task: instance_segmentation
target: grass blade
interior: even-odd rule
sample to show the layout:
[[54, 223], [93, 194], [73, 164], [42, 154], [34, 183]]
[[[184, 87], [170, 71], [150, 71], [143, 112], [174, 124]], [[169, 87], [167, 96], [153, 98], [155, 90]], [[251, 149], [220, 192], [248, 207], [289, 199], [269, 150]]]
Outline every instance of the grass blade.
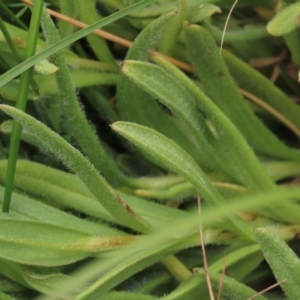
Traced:
[[[13, 125], [9, 149], [8, 167], [7, 170], [5, 186], [5, 190], [3, 206], [2, 208], [3, 212], [9, 212], [12, 191], [18, 153], [19, 149], [22, 126], [17, 122], [13, 122]], [[35, 1], [31, 18], [29, 31], [27, 43], [25, 53], [25, 59], [32, 57], [34, 55], [37, 43], [39, 28], [42, 12], [43, 4], [43, 0]], [[27, 99], [31, 77], [32, 69], [27, 69], [21, 76], [18, 92], [17, 98], [16, 107], [23, 111], [26, 109]]]

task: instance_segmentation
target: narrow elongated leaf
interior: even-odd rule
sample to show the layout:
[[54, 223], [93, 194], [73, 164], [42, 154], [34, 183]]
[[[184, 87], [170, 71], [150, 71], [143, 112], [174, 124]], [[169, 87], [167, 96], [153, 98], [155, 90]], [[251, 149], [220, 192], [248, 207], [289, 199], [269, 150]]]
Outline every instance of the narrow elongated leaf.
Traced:
[[[161, 299], [168, 300], [176, 300], [188, 298], [189, 299], [193, 299], [199, 294], [203, 295], [207, 290], [207, 285], [205, 277], [201, 278], [195, 277], [191, 277], [171, 293]], [[252, 245], [239, 248], [241, 247], [236, 247], [231, 250], [230, 248], [222, 255], [222, 259], [219, 259], [215, 262], [209, 266], [209, 275], [212, 271], [214, 273], [221, 272], [224, 264], [224, 257], [226, 257], [226, 270], [231, 266], [237, 263], [242, 259], [247, 257], [253, 253], [257, 252], [259, 249], [259, 245]], [[196, 271], [199, 269], [195, 267], [194, 271], [197, 275]], [[242, 297], [241, 300], [245, 300]]]
[[150, 248], [143, 251], [136, 252], [130, 257], [129, 257], [111, 269], [95, 282], [84, 291], [75, 297], [76, 300], [82, 300], [88, 297], [93, 296], [94, 299], [98, 298], [121, 282], [136, 273], [160, 260], [168, 254], [165, 253], [170, 253], [170, 248], [186, 238], [183, 237], [178, 240], [167, 241], [161, 242], [163, 243]]
[[[112, 125], [112, 129], [128, 139], [137, 146], [147, 153], [154, 161], [158, 162], [163, 166], [183, 176], [195, 186], [200, 192], [203, 197], [210, 203], [216, 205], [225, 205], [225, 200], [220, 196], [204, 173], [187, 153], [172, 141], [152, 129], [136, 124], [124, 122], [117, 122]], [[233, 230], [246, 237], [252, 239], [252, 232], [251, 227], [236, 216], [230, 216], [229, 219], [230, 226]]]
[[[33, 162], [24, 160], [18, 160], [15, 179], [15, 187], [29, 194], [39, 198], [40, 200], [45, 199], [46, 203], [57, 205], [68, 208], [74, 209], [90, 216], [110, 222], [126, 226], [127, 224], [109, 214], [99, 202], [95, 200], [89, 190], [84, 184], [76, 175], [68, 173]], [[87, 221], [65, 213], [54, 208], [14, 192], [11, 211], [28, 217], [34, 219], [61, 226], [75, 229], [95, 235], [99, 234], [107, 236], [115, 236], [126, 235], [123, 231], [109, 227], [105, 224]], [[141, 199], [122, 192], [118, 192], [120, 196], [153, 226], [158, 229], [171, 222], [176, 222], [177, 219], [184, 216], [186, 212]], [[4, 182], [5, 178], [6, 160], [0, 160], [0, 182]], [[0, 199], [4, 189], [0, 187]]]
[[[292, 61], [293, 61], [299, 69], [300, 66], [300, 56], [298, 50], [300, 46], [300, 37], [299, 30], [295, 30], [283, 36], [286, 44], [290, 52], [292, 57]], [[299, 25], [298, 26], [299, 28]]]
[[51, 225], [35, 221], [26, 221], [13, 219], [9, 219], [4, 215], [0, 221], [0, 238], [1, 242], [0, 257], [9, 260], [20, 263], [33, 265], [52, 266], [67, 264], [80, 260], [92, 253], [113, 248], [122, 244], [127, 241], [129, 242], [132, 238], [120, 237], [106, 238], [94, 237], [82, 232], [78, 231]]
[[300, 122], [299, 118], [300, 110], [299, 106], [295, 103], [281, 90], [275, 85], [267, 78], [259, 72], [228, 51], [224, 50], [223, 49], [222, 54], [231, 74], [239, 86], [251, 92], [265, 101], [285, 116], [300, 128]]
[[195, 86], [192, 81], [176, 68], [170, 66], [170, 63], [160, 61], [164, 67], [168, 68], [169, 73], [155, 65], [147, 63], [132, 61], [127, 61], [123, 64], [122, 71], [132, 80], [154, 96], [165, 105], [184, 122], [188, 125], [202, 149], [201, 154], [205, 160], [209, 160], [211, 167], [223, 172], [228, 176], [250, 188], [255, 189], [273, 185], [258, 163], [258, 161], [241, 135], [227, 118], [210, 99]]
[[[226, 254], [226, 266], [229, 266], [250, 255], [254, 253], [259, 251], [259, 245], [254, 244], [256, 245], [251, 245], [243, 247], [241, 247], [235, 251], [230, 252], [227, 256]], [[222, 267], [224, 263], [224, 259], [220, 259], [211, 265], [209, 269], [214, 272], [218, 272], [222, 270]]]
[[237, 127], [245, 137], [251, 146], [262, 152], [276, 157], [283, 158], [295, 159], [296, 155], [286, 146], [270, 131], [265, 127], [246, 104], [243, 98], [236, 87], [222, 58], [219, 54], [219, 49], [213, 38], [206, 29], [197, 25], [193, 25], [185, 23], [184, 30], [189, 54], [193, 65], [204, 87], [205, 91], [211, 98]]
[[[133, 122], [152, 128], [170, 138], [180, 145], [184, 149], [194, 157], [202, 165], [209, 167], [207, 160], [203, 159], [201, 155], [198, 155], [198, 150], [192, 142], [188, 131], [180, 126], [173, 117], [166, 113], [153, 96], [141, 89], [133, 83], [127, 77], [122, 74], [117, 85], [117, 101], [116, 106], [119, 112], [120, 120]], [[159, 41], [161, 39], [165, 29], [173, 20], [177, 18], [177, 10], [173, 10], [160, 17], [145, 28], [135, 40], [128, 52], [126, 56], [126, 60], [132, 60], [149, 61], [149, 54], [157, 49]]]
[[288, 280], [281, 284], [281, 286], [284, 291], [286, 295], [290, 299], [297, 299], [300, 294], [300, 288], [299, 284], [300, 280], [300, 260], [293, 251], [289, 248], [287, 244], [283, 241], [275, 234], [271, 231], [267, 229], [261, 228], [256, 228], [255, 231], [255, 235], [258, 242], [268, 263], [270, 266], [278, 282], [279, 281], [286, 279]]
[[24, 266], [24, 268], [23, 270], [27, 268], [28, 266], [21, 265], [11, 261], [4, 259], [1, 258], [0, 261], [0, 272], [8, 278], [9, 278], [23, 287], [27, 288], [31, 287], [30, 286], [25, 280], [23, 276], [22, 266]]
[[59, 273], [42, 274], [32, 272], [32, 271], [27, 270], [23, 270], [23, 274], [24, 278], [29, 285], [34, 289], [44, 294], [49, 294], [51, 295], [54, 290], [62, 284], [70, 279], [70, 276]]
[[0, 289], [2, 292], [9, 293], [17, 293], [25, 290], [25, 288], [21, 285], [15, 281], [12, 280], [7, 277], [1, 276], [0, 277]]
[[[49, 224], [59, 226], [70, 229], [73, 229], [84, 232], [91, 235], [112, 236], [122, 236], [127, 234], [115, 228], [112, 228], [105, 224], [97, 223], [79, 218], [67, 213], [48, 205], [43, 204], [39, 201], [32, 199], [24, 195], [13, 193], [12, 196], [12, 200], [10, 212], [12, 216], [16, 216], [17, 218], [21, 218], [38, 221]], [[91, 200], [97, 204], [93, 207], [98, 214], [99, 219], [101, 215], [101, 211], [97, 210], [97, 207], [100, 206], [98, 202], [93, 199]], [[3, 199], [4, 192], [4, 188], [0, 186], [0, 195]], [[90, 197], [82, 199], [89, 203]], [[71, 200], [76, 201], [76, 195], [75, 195]], [[115, 219], [111, 217], [111, 219], [107, 218], [109, 222]], [[108, 213], [101, 207], [104, 212], [108, 215]], [[59, 191], [63, 193], [66, 191]], [[37, 181], [36, 184], [40, 184]], [[0, 202], [2, 205], [2, 199]]]
[[[234, 279], [230, 277], [225, 275], [223, 284], [222, 289], [222, 297], [227, 297], [225, 298], [235, 300], [240, 299], [247, 299], [254, 296], [257, 292], [254, 290], [241, 283]], [[221, 275], [218, 273], [213, 272], [209, 272], [209, 276], [212, 284], [213, 289], [217, 292], [219, 288]], [[199, 276], [204, 279], [206, 275], [205, 274], [205, 270], [196, 268], [197, 269], [194, 269], [195, 274]], [[267, 298], [261, 295], [257, 297], [254, 299], [263, 300], [267, 300]]]
[[[92, 34], [91, 34], [86, 37], [89, 44], [96, 57], [97, 57], [99, 61], [110, 62], [114, 64], [116, 64], [115, 59], [110, 51], [106, 42], [105, 39], [102, 38]], [[81, 20], [82, 21], [88, 24], [96, 22], [101, 18], [98, 14], [94, 0], [79, 0], [77, 1], [78, 9], [79, 16]]]
[[135, 293], [129, 292], [119, 292], [113, 291], [115, 292], [110, 292], [99, 298], [99, 300], [156, 300], [157, 298], [157, 297], [149, 295]]
[[[57, 96], [60, 98], [60, 104], [63, 110], [69, 112], [65, 117], [71, 130], [71, 134], [76, 140], [80, 148], [97, 170], [102, 172], [111, 183], [126, 182], [126, 178], [118, 168], [114, 160], [110, 157], [100, 141], [95, 135], [90, 126], [80, 105], [69, 69], [63, 52], [58, 52], [51, 57], [55, 63], [59, 68], [54, 81], [58, 88], [59, 92]], [[52, 45], [59, 42], [60, 38], [57, 30], [53, 22], [45, 8], [42, 17], [42, 28], [48, 44]], [[90, 77], [84, 72], [80, 78], [81, 82], [85, 81], [84, 77], [91, 83], [100, 75]], [[108, 74], [108, 76], [104, 76], [105, 80], [111, 78], [111, 75], [113, 75], [116, 80], [117, 74]], [[103, 43], [104, 49], [101, 49], [106, 51], [105, 42], [100, 39]]]
[[[116, 251], [114, 255], [106, 258], [94, 261], [89, 265], [80, 270], [77, 277], [68, 284], [64, 285], [61, 289], [57, 290], [54, 297], [42, 297], [41, 299], [45, 300], [61, 298], [61, 295], [71, 295], [74, 288], [84, 285], [87, 282], [93, 282], [106, 272], [112, 270], [119, 264], [124, 263], [128, 258], [128, 261], [137, 255], [141, 254], [142, 252], [147, 255], [149, 249], [154, 248], [157, 250], [156, 246], [166, 244], [171, 236], [181, 237], [186, 236], [192, 232], [194, 233], [198, 233], [199, 218], [197, 214], [192, 214], [176, 221], [181, 226], [167, 225], [161, 230], [155, 232], [144, 237], [135, 243], [133, 247], [127, 247]], [[245, 198], [240, 198], [235, 200], [229, 205], [218, 207], [214, 207], [205, 211], [201, 217], [204, 226], [208, 225], [214, 222], [215, 218], [219, 217], [223, 217], [231, 213], [265, 205], [268, 205], [280, 202], [283, 198], [288, 199], [298, 199], [300, 190], [299, 188], [292, 189], [282, 189], [278, 191], [272, 191], [266, 192], [260, 195], [251, 195]]]
[[77, 174], [86, 185], [95, 198], [114, 216], [124, 221], [125, 224], [130, 227], [139, 231], [148, 231], [151, 226], [142, 218], [135, 213], [119, 196], [109, 185], [104, 179], [81, 153], [70, 145], [61, 137], [52, 131], [39, 121], [15, 108], [1, 104], [0, 108], [15, 119], [17, 121], [27, 130], [38, 137], [45, 142], [49, 151], [55, 155], [69, 168]]
[[0, 298], [3, 300], [16, 300], [16, 298], [14, 298], [0, 291]]
[[179, 35], [182, 30], [182, 23], [186, 20], [187, 16], [187, 4], [185, 0], [181, 0], [177, 1], [178, 10], [176, 15], [165, 27], [163, 33], [163, 39], [160, 39], [158, 47], [158, 51], [161, 53], [171, 56], [171, 55], [175, 48], [178, 38]]
[[[99, 85], [112, 85], [116, 84], [119, 75], [112, 73], [100, 73], [96, 71], [92, 70], [71, 70], [70, 75], [74, 84], [73, 88], [78, 88], [89, 87]], [[41, 96], [49, 96], [58, 94], [59, 89], [56, 83], [54, 76], [44, 76], [40, 75], [38, 76], [34, 76], [40, 88], [40, 92]]]
[[[276, 187], [261, 166], [258, 160], [241, 134], [222, 112], [192, 81], [176, 68], [165, 61], [163, 65], [170, 73], [150, 63], [134, 61], [126, 61], [123, 65], [122, 70], [130, 79], [143, 88], [169, 108], [173, 113], [178, 115], [190, 128], [196, 139], [204, 151], [199, 154], [214, 167], [223, 172], [229, 177], [251, 189], [258, 190], [275, 189]], [[293, 205], [285, 203], [279, 208], [269, 208], [270, 211], [264, 210], [261, 214], [289, 222], [300, 223], [299, 210], [295, 210]], [[200, 107], [200, 111], [196, 108]]]
[[188, 14], [187, 18], [188, 22], [193, 23], [198, 23], [211, 16], [217, 13], [221, 13], [221, 8], [213, 4], [207, 3], [203, 3], [199, 5], [199, 3], [191, 5], [188, 6]]
[[193, 276], [187, 280], [168, 295], [167, 295], [158, 299], [163, 300], [177, 300], [192, 299], [196, 299], [198, 298], [200, 294], [205, 299], [209, 299], [209, 296], [207, 292], [206, 294], [207, 288], [206, 281], [201, 279], [201, 278], [194, 276]]
[[[217, 157], [214, 153], [214, 149], [206, 142], [202, 132], [205, 131], [205, 124], [191, 96], [185, 88], [169, 74], [167, 73], [161, 68], [152, 64], [144, 62], [131, 60], [126, 60], [122, 65], [122, 72], [137, 85], [143, 88], [148, 95], [150, 94], [153, 98], [157, 98], [160, 102], [166, 106], [176, 115], [182, 119], [187, 125], [196, 138], [199, 147], [204, 160], [210, 162], [211, 168], [215, 167]], [[156, 129], [151, 126], [151, 128]]]
[[300, 3], [299, 2], [290, 5], [286, 7], [281, 11], [268, 23], [267, 27], [267, 31], [271, 34], [275, 36], [281, 36], [286, 34], [298, 28], [299, 26], [300, 7]]
[[[3, 274], [15, 282], [19, 282], [17, 286], [19, 290], [22, 290], [22, 286], [27, 288], [29, 287], [38, 291], [45, 294], [52, 294], [55, 289], [65, 282], [66, 284], [71, 277], [71, 276], [60, 273], [57, 268], [52, 268], [36, 267], [28, 266], [3, 259], [0, 259], [0, 269]], [[15, 287], [15, 292], [18, 292]], [[0, 289], [3, 291], [6, 289]], [[23, 292], [24, 295], [26, 292]]]
[[65, 38], [61, 41], [50, 47], [42, 51], [31, 58], [26, 60], [4, 74], [0, 76], [0, 86], [1, 86], [17, 76], [37, 63], [42, 60], [61, 50], [76, 41], [97, 29], [101, 28], [123, 17], [132, 12], [150, 4], [156, 1], [154, 0], [145, 0], [137, 3], [100, 20], [97, 22]]

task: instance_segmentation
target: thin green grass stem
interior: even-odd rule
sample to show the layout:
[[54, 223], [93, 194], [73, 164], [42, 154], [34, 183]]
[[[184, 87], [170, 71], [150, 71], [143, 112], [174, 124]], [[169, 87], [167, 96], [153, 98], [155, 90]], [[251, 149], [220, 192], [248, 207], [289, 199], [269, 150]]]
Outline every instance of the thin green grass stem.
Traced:
[[[5, 189], [3, 205], [2, 212], [9, 212], [10, 205], [12, 192], [17, 159], [19, 148], [20, 143], [20, 139], [22, 128], [20, 124], [14, 121], [13, 124], [12, 132], [9, 149], [9, 154], [5, 185]], [[28, 36], [27, 45], [25, 51], [25, 59], [29, 58], [34, 55], [38, 38], [39, 28], [43, 5], [43, 0], [38, 0], [34, 3]], [[27, 100], [32, 69], [28, 69], [21, 75], [20, 84], [18, 91], [16, 106], [19, 110], [25, 111]]]

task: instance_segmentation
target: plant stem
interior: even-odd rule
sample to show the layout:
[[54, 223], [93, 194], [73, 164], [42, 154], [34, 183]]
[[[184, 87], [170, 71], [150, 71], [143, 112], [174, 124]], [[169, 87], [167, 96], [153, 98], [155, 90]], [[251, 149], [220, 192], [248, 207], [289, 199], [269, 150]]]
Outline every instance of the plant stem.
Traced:
[[183, 282], [187, 279], [192, 276], [192, 274], [183, 263], [174, 256], [172, 255], [173, 256], [169, 256], [163, 259], [162, 262], [169, 271], [179, 282]]
[[[20, 124], [14, 121], [10, 143], [9, 152], [8, 164], [6, 178], [4, 199], [2, 211], [4, 212], [9, 212], [12, 191], [17, 159], [19, 148], [20, 143], [20, 139], [22, 128]], [[35, 54], [35, 52], [38, 36], [39, 31], [39, 27], [43, 5], [43, 0], [36, 0], [34, 4], [33, 9], [30, 25], [25, 53], [25, 59], [29, 58]], [[18, 91], [16, 107], [24, 111], [26, 107], [30, 81], [32, 69], [27, 69], [21, 76], [20, 83]]]

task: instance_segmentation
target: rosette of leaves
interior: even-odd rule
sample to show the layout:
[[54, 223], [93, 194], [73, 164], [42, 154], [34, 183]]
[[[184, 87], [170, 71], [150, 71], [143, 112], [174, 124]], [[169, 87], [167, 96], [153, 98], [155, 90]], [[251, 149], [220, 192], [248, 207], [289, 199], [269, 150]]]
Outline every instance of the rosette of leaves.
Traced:
[[[26, 48], [32, 31], [27, 29], [30, 13], [25, 5], [20, 12], [11, 0], [1, 4], [0, 64], [1, 68], [0, 84], [2, 132], [1, 138], [0, 191], [3, 197], [7, 180], [9, 138], [14, 126], [8, 115], [22, 127], [21, 144], [14, 179], [14, 187], [9, 212], [0, 214], [0, 294], [3, 299], [143, 299], [212, 299], [214, 293], [220, 299], [297, 299], [299, 292], [298, 282], [300, 211], [298, 203], [300, 191], [296, 185], [300, 167], [299, 138], [300, 134], [299, 107], [294, 99], [300, 95], [292, 68], [298, 68], [298, 3], [279, 3], [274, 11], [273, 1], [239, 1], [231, 17], [225, 36], [224, 49], [220, 49], [224, 24], [232, 3], [228, 1], [147, 1], [51, 1], [51, 8], [91, 25], [78, 32], [73, 24], [60, 21], [55, 25], [44, 7], [41, 20], [43, 38], [37, 39], [36, 54], [28, 56]], [[117, 41], [108, 43], [91, 32], [104, 26], [109, 33], [132, 41], [128, 51], [117, 45]], [[25, 113], [11, 101], [18, 101], [20, 94], [29, 101]], [[28, 95], [23, 89], [26, 84], [18, 76], [35, 65], [27, 80]], [[277, 281], [282, 288], [262, 294], [256, 293]], [[199, 225], [203, 228], [202, 242], [206, 245], [206, 257], [200, 252]], [[201, 198], [201, 215], [198, 214], [197, 195]], [[204, 259], [208, 261], [209, 271], [205, 267]]]

